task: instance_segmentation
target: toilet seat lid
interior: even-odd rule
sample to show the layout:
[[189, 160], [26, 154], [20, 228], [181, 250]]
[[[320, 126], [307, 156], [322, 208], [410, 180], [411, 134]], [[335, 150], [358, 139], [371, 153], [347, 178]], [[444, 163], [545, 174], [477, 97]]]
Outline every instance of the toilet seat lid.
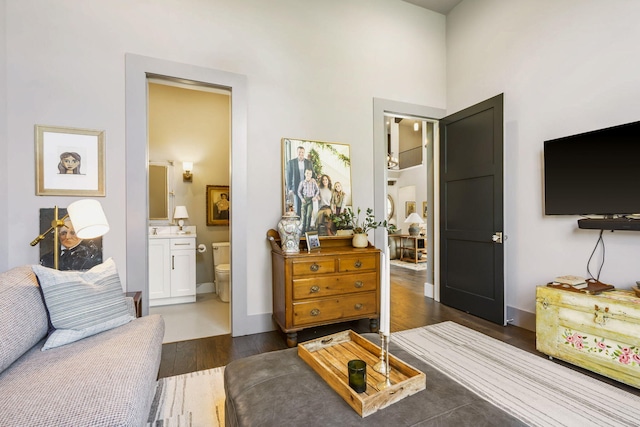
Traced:
[[230, 264], [218, 264], [220, 265], [216, 266], [215, 270], [219, 272], [229, 272], [230, 268]]

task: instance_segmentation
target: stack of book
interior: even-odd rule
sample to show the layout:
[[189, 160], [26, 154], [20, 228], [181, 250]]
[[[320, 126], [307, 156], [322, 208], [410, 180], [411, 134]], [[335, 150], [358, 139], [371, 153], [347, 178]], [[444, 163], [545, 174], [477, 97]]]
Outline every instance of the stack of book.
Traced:
[[585, 278], [579, 276], [569, 275], [565, 275], [563, 276], [559, 276], [554, 279], [553, 284], [558, 285], [568, 285], [576, 289], [583, 289], [588, 287], [588, 284]]

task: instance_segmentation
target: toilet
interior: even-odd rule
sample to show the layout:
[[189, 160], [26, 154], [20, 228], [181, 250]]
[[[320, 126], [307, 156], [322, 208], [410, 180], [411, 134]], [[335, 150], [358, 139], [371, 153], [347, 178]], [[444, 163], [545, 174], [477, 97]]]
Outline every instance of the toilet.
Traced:
[[225, 302], [229, 302], [230, 298], [230, 242], [212, 242], [212, 253], [215, 277], [216, 290], [221, 301]]

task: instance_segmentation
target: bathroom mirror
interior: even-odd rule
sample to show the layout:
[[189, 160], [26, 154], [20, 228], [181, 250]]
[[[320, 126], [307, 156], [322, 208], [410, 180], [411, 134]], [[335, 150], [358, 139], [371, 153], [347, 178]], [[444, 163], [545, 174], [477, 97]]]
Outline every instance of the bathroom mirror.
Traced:
[[171, 220], [171, 214], [173, 210], [173, 162], [169, 161], [165, 162], [149, 162], [149, 222], [150, 224], [159, 225], [169, 224]]

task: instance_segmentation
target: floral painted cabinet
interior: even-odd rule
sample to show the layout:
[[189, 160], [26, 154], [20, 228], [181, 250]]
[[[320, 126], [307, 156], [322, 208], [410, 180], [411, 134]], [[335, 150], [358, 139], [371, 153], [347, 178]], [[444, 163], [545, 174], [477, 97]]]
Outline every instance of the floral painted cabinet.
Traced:
[[591, 295], [543, 286], [538, 286], [536, 292], [536, 348], [546, 354], [628, 384], [640, 388], [640, 298], [635, 297], [632, 291], [617, 290], [605, 292], [598, 295]]

